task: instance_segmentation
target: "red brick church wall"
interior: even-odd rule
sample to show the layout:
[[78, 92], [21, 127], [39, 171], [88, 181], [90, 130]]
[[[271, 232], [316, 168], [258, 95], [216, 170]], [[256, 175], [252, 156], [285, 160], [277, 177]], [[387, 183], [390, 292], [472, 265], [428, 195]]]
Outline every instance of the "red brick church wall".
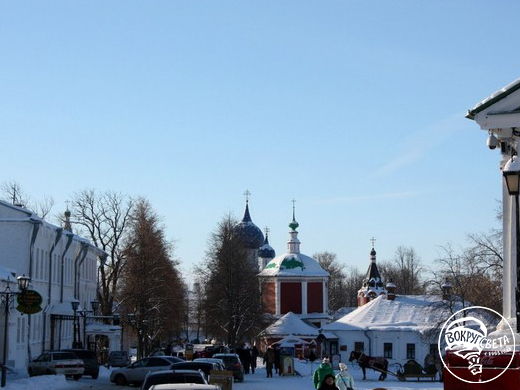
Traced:
[[302, 312], [301, 297], [302, 299], [301, 282], [282, 282], [281, 285], [281, 307], [280, 307], [282, 315], [290, 311], [296, 314], [301, 314]]
[[308, 308], [307, 313], [323, 313], [323, 282], [309, 282], [307, 286], [307, 298]]
[[264, 312], [267, 313], [275, 314], [276, 307], [275, 298], [275, 282], [267, 282], [262, 284], [262, 303]]

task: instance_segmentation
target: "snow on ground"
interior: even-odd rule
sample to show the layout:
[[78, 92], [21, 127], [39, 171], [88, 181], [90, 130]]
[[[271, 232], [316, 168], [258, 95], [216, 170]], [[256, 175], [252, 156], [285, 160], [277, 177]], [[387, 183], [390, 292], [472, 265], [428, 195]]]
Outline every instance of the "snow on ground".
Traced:
[[[281, 377], [274, 374], [272, 378], [266, 378], [266, 372], [264, 367], [259, 367], [254, 375], [250, 374], [245, 376], [245, 381], [242, 383], [235, 383], [233, 387], [236, 390], [265, 390], [271, 388], [278, 390], [313, 390], [312, 373], [317, 367], [317, 363], [311, 364], [304, 361], [295, 361], [295, 369], [303, 376], [291, 376]], [[388, 376], [385, 381], [377, 381], [379, 374], [372, 370], [367, 370], [367, 380], [362, 381], [362, 372], [358, 365], [348, 364], [349, 370], [354, 377], [355, 383], [355, 390], [370, 390], [378, 388], [389, 390], [408, 390], [412, 389], [433, 390], [443, 389], [443, 384], [439, 382], [402, 382], [394, 377]]]
[[17, 379], [8, 377], [7, 384], [5, 388], [7, 390], [81, 390], [87, 388], [96, 388], [110, 386], [109, 382], [110, 370], [101, 365], [98, 379], [94, 380], [88, 377], [82, 378], [80, 381], [68, 380], [62, 375], [48, 375], [32, 377], [28, 377]]

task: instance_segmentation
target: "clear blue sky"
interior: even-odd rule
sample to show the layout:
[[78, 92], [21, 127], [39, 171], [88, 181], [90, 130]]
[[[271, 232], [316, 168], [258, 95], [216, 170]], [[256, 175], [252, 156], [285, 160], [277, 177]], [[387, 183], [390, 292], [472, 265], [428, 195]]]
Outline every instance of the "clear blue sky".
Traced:
[[209, 234], [228, 211], [241, 218], [246, 188], [252, 192], [251, 211], [255, 224], [271, 228], [271, 241], [278, 254], [285, 249], [292, 198], [296, 198], [302, 251], [308, 254], [324, 250], [335, 251], [343, 262], [367, 269], [370, 237], [376, 236], [379, 259], [389, 259], [398, 245], [414, 246], [425, 263], [431, 263], [445, 242], [463, 245], [467, 233], [486, 231], [496, 225], [495, 213], [500, 195], [499, 153], [485, 148], [486, 133], [463, 115], [475, 103], [520, 76], [519, 29], [520, 3], [513, 1], [193, 1], [19, 1], [3, 2], [0, 8], [0, 179], [15, 179], [36, 199], [51, 194], [57, 202], [55, 210], [64, 208], [67, 197], [83, 188], [109, 189], [147, 197], [164, 219], [169, 237], [176, 241], [176, 253], [187, 271], [203, 257]]

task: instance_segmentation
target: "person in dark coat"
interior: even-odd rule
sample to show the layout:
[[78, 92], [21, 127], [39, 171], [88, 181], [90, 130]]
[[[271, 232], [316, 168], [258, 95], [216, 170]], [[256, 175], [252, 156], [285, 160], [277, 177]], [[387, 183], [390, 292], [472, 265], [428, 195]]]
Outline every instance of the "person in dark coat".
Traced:
[[245, 374], [249, 374], [250, 373], [251, 361], [251, 352], [249, 348], [244, 348], [240, 351], [242, 351], [241, 360], [244, 367], [244, 372]]
[[281, 375], [280, 366], [280, 360], [281, 356], [280, 354], [280, 350], [278, 346], [275, 346], [274, 349], [275, 359], [274, 364], [275, 372], [280, 375]]
[[257, 349], [256, 345], [254, 345], [251, 350], [251, 370], [254, 375], [257, 364], [257, 360], [259, 353], [258, 349]]
[[266, 367], [267, 378], [271, 377], [273, 377], [273, 367], [275, 359], [275, 355], [274, 351], [272, 347], [268, 347], [267, 351], [264, 354], [264, 363]]
[[327, 375], [326, 375], [322, 383], [318, 389], [319, 390], [339, 390], [337, 386], [335, 384], [335, 379], [334, 375], [330, 374], [329, 374]]

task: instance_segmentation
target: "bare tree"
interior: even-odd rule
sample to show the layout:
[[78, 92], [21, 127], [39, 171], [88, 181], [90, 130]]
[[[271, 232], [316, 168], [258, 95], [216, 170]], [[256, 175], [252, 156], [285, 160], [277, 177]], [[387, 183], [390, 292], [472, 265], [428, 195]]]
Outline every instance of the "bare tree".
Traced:
[[357, 306], [357, 291], [361, 288], [365, 275], [360, 272], [356, 267], [352, 267], [346, 270], [346, 276], [344, 284], [345, 306], [348, 307], [353, 307]]
[[399, 246], [396, 250], [394, 257], [391, 261], [380, 262], [378, 267], [380, 271], [382, 278], [385, 282], [394, 282], [397, 287], [397, 293], [402, 294], [421, 294], [425, 292], [424, 284], [420, 277], [423, 270], [423, 268], [419, 258], [415, 250], [411, 247]]
[[318, 261], [322, 268], [328, 272], [330, 276], [328, 286], [329, 309], [332, 311], [336, 311], [340, 308], [345, 306], [348, 299], [346, 295], [347, 292], [345, 288], [346, 277], [345, 270], [345, 266], [337, 261], [337, 254], [325, 251], [323, 252], [316, 253], [312, 256]]
[[441, 256], [436, 261], [439, 267], [432, 272], [433, 277], [429, 282], [429, 291], [435, 294], [442, 294], [441, 285], [447, 280], [452, 284], [452, 297], [450, 301], [455, 302], [459, 302], [462, 306], [477, 305], [488, 307], [500, 312], [502, 301], [501, 268], [498, 264], [498, 259], [492, 260], [492, 257], [497, 255], [488, 256], [481, 254], [489, 250], [479, 244], [457, 251], [449, 244], [441, 248]]
[[30, 197], [26, 194], [19, 183], [13, 180], [7, 181], [2, 184], [1, 189], [3, 196], [4, 200], [8, 201], [14, 205], [19, 205], [25, 207], [29, 204]]
[[43, 200], [37, 201], [31, 201], [30, 197], [25, 192], [20, 184], [15, 181], [8, 181], [3, 183], [0, 189], [3, 195], [2, 198], [8, 202], [18, 206], [24, 207], [31, 210], [41, 218], [45, 219], [52, 209], [54, 205], [54, 199], [49, 196], [44, 196]]
[[48, 196], [45, 196], [42, 201], [37, 201], [34, 205], [33, 211], [34, 209], [36, 213], [36, 214], [42, 218], [45, 219], [53, 209], [55, 203], [53, 198]]
[[100, 260], [99, 273], [99, 285], [98, 296], [100, 303], [100, 307], [102, 315], [111, 315], [113, 311], [114, 299], [119, 286], [120, 277], [123, 271], [126, 260], [123, 245], [128, 232], [130, 216], [135, 202], [126, 196], [110, 191], [99, 193], [93, 190], [84, 190], [74, 195], [71, 203], [72, 223], [78, 227], [80, 232], [90, 238], [94, 245], [106, 252], [108, 256]]

